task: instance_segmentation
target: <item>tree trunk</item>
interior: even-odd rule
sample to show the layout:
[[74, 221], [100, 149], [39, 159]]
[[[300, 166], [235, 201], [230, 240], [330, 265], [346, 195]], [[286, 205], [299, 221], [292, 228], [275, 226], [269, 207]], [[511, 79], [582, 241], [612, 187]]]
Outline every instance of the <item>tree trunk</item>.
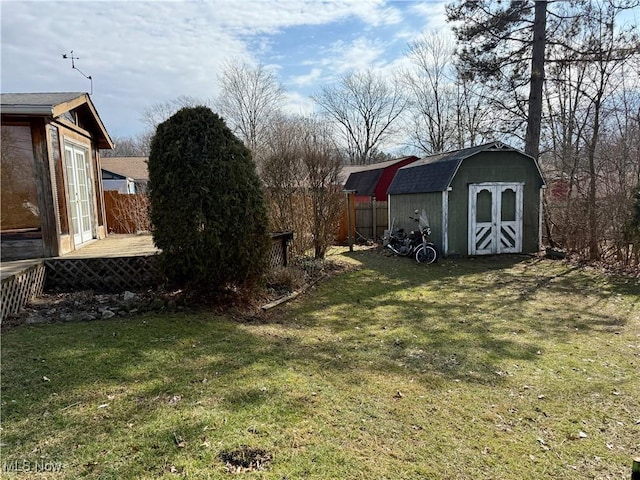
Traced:
[[531, 70], [531, 80], [528, 105], [527, 128], [525, 140], [525, 152], [533, 157], [537, 160], [539, 152], [539, 147], [543, 99], [544, 70], [545, 58], [546, 32], [546, 21], [547, 1], [535, 1], [535, 12], [533, 32], [533, 44]]

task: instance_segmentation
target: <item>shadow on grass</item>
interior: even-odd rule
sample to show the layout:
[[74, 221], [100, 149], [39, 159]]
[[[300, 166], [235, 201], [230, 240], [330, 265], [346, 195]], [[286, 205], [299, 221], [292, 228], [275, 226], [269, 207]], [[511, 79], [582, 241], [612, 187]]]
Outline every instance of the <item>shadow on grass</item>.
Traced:
[[[257, 416], [267, 422], [294, 423], [315, 413], [311, 376], [338, 389], [348, 386], [354, 398], [372, 375], [417, 379], [437, 389], [444, 379], [493, 386], [503, 382], [502, 372], [516, 362], [533, 361], [545, 341], [565, 341], [577, 328], [584, 334], [612, 331], [624, 324], [624, 318], [607, 312], [606, 301], [613, 295], [633, 295], [634, 288], [607, 283], [573, 268], [521, 257], [445, 260], [430, 267], [368, 251], [347, 255], [361, 264], [360, 270], [336, 277], [318, 286], [302, 299], [277, 309], [259, 323], [242, 323], [206, 314], [139, 317], [135, 319], [19, 328], [3, 336], [2, 406], [4, 454], [67, 455], [73, 450], [74, 476], [110, 475], [127, 470], [134, 476], [154, 475], [180, 468], [185, 456], [194, 456], [215, 464], [216, 453], [209, 448], [200, 448], [207, 428], [217, 431], [219, 442], [240, 442], [250, 432], [260, 444], [260, 431], [251, 426]], [[235, 423], [226, 423], [232, 415]]]

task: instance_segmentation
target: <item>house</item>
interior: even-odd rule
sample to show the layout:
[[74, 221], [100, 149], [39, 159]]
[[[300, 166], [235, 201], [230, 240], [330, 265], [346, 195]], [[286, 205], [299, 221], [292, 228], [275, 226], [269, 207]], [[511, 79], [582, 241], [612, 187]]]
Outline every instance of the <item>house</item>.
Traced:
[[398, 169], [418, 160], [416, 156], [406, 156], [400, 158], [364, 166], [355, 167], [350, 173], [345, 183], [344, 190], [353, 193], [353, 199], [355, 212], [354, 217], [354, 224], [356, 233], [360, 238], [373, 239], [381, 237], [388, 223], [388, 214], [387, 201], [388, 189]]
[[389, 219], [395, 219], [394, 228], [412, 229], [416, 225], [409, 217], [414, 215], [415, 210], [427, 212], [432, 230], [431, 238], [443, 255], [474, 255], [508, 253], [531, 253], [538, 252], [541, 240], [542, 193], [545, 183], [536, 160], [522, 152], [499, 141], [473, 147], [429, 156], [399, 169], [389, 188]]
[[140, 157], [105, 157], [101, 158], [103, 188], [106, 191], [117, 191], [124, 194], [146, 193], [149, 179], [148, 168], [148, 157], [138, 156]]
[[113, 143], [88, 94], [74, 92], [70, 93], [3, 93], [0, 97], [2, 147], [1, 169], [2, 175], [0, 231], [2, 260], [9, 260], [58, 256], [72, 251], [92, 240], [104, 238], [107, 234], [100, 167], [99, 149], [113, 149]]
[[344, 189], [355, 192], [357, 202], [361, 201], [368, 202], [372, 199], [381, 202], [387, 202], [388, 189], [398, 169], [418, 160], [418, 157], [412, 156], [407, 156], [396, 159], [360, 167], [351, 172], [345, 184]]

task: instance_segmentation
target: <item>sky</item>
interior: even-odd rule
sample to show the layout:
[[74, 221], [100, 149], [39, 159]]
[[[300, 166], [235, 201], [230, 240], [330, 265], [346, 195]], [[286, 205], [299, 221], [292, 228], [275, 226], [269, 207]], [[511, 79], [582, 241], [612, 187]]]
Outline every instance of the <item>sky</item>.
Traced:
[[287, 91], [286, 111], [308, 115], [315, 108], [309, 96], [353, 69], [371, 68], [385, 74], [402, 64], [409, 43], [428, 31], [447, 31], [444, 1], [342, 0], [250, 0], [135, 1], [117, 0], [69, 1], [1, 0], [0, 5], [1, 29], [1, 92], [63, 92], [90, 91], [92, 84], [61, 55], [73, 52], [75, 67], [93, 79], [92, 100], [111, 137], [137, 136], [147, 128], [141, 117], [146, 108], [185, 95], [201, 99], [212, 99], [218, 95], [218, 76], [225, 61], [244, 61], [254, 65], [261, 64], [273, 70]]

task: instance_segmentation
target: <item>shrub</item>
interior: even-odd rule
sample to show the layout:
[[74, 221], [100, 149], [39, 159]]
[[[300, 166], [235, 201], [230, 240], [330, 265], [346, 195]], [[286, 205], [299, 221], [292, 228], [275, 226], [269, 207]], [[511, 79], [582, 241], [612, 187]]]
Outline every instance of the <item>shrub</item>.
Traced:
[[262, 277], [268, 265], [269, 238], [267, 232], [267, 216], [260, 183], [249, 150], [237, 139], [219, 116], [206, 107], [186, 107], [158, 126], [152, 141], [149, 160], [150, 196], [150, 212], [154, 242], [162, 251], [161, 262], [168, 279], [178, 285], [219, 289], [253, 284]]

